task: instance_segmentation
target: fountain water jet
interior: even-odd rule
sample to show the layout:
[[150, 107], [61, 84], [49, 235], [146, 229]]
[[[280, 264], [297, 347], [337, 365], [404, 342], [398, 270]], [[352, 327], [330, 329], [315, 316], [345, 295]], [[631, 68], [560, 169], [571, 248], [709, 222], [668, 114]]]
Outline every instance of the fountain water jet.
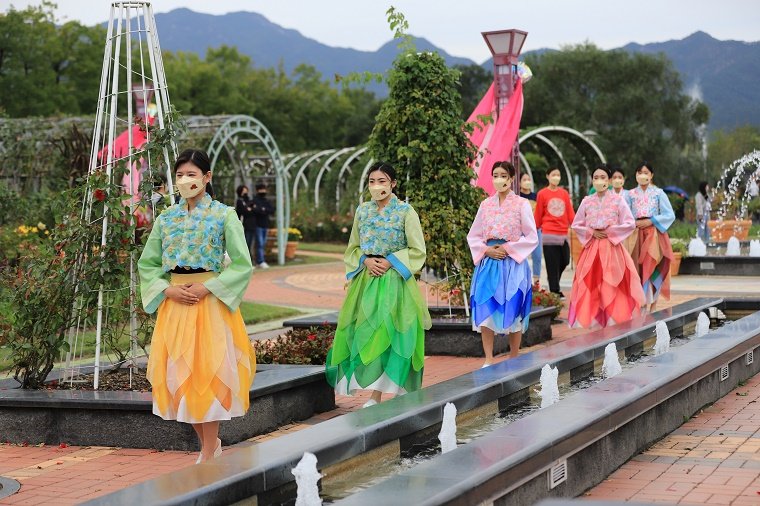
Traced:
[[290, 471], [295, 477], [297, 488], [297, 496], [295, 506], [322, 506], [322, 501], [319, 495], [318, 482], [322, 476], [317, 470], [317, 458], [313, 453], [306, 452], [296, 466]]
[[727, 244], [726, 253], [727, 256], [741, 256], [740, 243], [737, 237], [733, 236], [729, 240]]
[[666, 353], [670, 350], [670, 334], [667, 325], [664, 321], [658, 321], [655, 326], [656, 334], [656, 342], [654, 346], [654, 351], [656, 356]]
[[617, 375], [622, 372], [622, 368], [619, 359], [615, 343], [610, 343], [605, 347], [604, 356], [604, 361], [602, 367], [602, 373], [605, 378], [609, 378]]
[[700, 237], [695, 237], [690, 240], [688, 247], [688, 252], [689, 256], [698, 256], [700, 257], [707, 256], [707, 247]]
[[704, 312], [700, 312], [698, 316], [696, 326], [695, 333], [696, 337], [701, 337], [705, 335], [709, 331], [710, 327], [710, 318]]
[[445, 405], [443, 414], [442, 425], [438, 438], [441, 444], [442, 453], [446, 453], [457, 448], [456, 429], [456, 417], [457, 411], [456, 406], [450, 402]]
[[541, 398], [541, 408], [549, 406], [559, 401], [558, 374], [558, 368], [552, 368], [549, 364], [545, 364], [541, 370], [539, 395]]

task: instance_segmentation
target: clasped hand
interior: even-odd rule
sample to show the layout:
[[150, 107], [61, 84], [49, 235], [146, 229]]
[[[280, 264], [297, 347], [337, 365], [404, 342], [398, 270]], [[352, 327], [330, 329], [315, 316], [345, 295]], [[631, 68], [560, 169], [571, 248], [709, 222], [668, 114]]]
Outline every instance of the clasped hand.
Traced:
[[646, 228], [653, 225], [652, 220], [648, 218], [645, 219], [642, 219], [636, 220], [636, 226], [639, 230], [640, 229]]
[[594, 230], [593, 235], [594, 238], [599, 239], [604, 239], [608, 237], [608, 236], [605, 230]]
[[188, 305], [192, 305], [196, 304], [207, 295], [211, 292], [201, 283], [187, 283], [189, 284], [171, 286], [164, 290], [165, 296], [170, 299], [181, 304]]
[[379, 277], [386, 273], [391, 266], [390, 262], [384, 258], [379, 258], [369, 257], [364, 260], [364, 263], [368, 270], [371, 276], [375, 277]]
[[505, 259], [508, 255], [505, 249], [500, 245], [493, 245], [495, 246], [490, 246], [485, 250], [485, 255], [493, 259], [497, 260], [501, 260]]

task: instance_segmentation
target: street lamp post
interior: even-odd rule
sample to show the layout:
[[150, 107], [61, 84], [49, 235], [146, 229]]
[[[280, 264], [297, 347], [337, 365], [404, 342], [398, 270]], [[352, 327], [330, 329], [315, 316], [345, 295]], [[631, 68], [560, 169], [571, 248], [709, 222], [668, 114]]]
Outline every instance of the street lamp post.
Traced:
[[[527, 36], [527, 32], [515, 29], [481, 32], [493, 56], [494, 74], [494, 98], [497, 117], [512, 96], [517, 82], [517, 65], [519, 56], [525, 40]], [[516, 140], [510, 155], [510, 160], [516, 171], [516, 176], [514, 180], [514, 191], [519, 194], [519, 144]]]

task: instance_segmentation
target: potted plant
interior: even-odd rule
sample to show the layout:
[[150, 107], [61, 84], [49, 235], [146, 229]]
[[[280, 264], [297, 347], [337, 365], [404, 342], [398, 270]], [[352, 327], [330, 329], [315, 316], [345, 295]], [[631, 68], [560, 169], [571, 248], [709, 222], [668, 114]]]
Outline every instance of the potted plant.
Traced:
[[295, 259], [298, 243], [302, 238], [302, 234], [299, 229], [295, 228], [288, 228], [288, 240], [286, 245], [285, 256], [286, 259]]
[[671, 243], [673, 254], [673, 259], [670, 266], [670, 271], [672, 277], [678, 275], [682, 258], [688, 254], [688, 249], [686, 244], [684, 240], [678, 239], [672, 239]]

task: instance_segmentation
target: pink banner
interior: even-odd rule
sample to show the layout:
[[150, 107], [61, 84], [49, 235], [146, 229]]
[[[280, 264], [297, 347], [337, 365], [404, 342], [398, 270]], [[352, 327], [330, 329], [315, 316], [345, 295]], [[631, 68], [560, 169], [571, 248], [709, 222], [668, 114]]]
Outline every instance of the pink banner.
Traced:
[[518, 81], [513, 94], [509, 101], [499, 115], [490, 138], [485, 138], [479, 147], [482, 151], [487, 150], [476, 170], [478, 177], [476, 185], [482, 188], [491, 196], [495, 193], [491, 179], [491, 168], [496, 161], [510, 160], [511, 151], [518, 137], [523, 106], [522, 79]]
[[479, 147], [482, 145], [488, 131], [488, 130], [494, 126], [492, 122], [485, 125], [477, 118], [480, 116], [491, 115], [494, 111], [495, 107], [494, 94], [494, 84], [492, 83], [488, 90], [470, 116], [467, 121], [469, 123], [474, 123], [477, 125], [470, 136], [471, 142]]

